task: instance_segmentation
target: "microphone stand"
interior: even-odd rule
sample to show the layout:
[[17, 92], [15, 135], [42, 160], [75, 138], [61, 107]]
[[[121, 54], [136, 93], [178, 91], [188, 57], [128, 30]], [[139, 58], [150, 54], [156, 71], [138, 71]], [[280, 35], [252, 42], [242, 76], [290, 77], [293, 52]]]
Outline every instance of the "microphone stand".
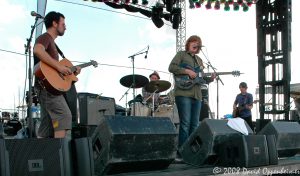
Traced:
[[[131, 58], [132, 62], [133, 73], [132, 76], [133, 81], [132, 85], [133, 91], [133, 101], [135, 98], [135, 85], [136, 87], [135, 78], [135, 73], [134, 71], [135, 67], [134, 62], [135, 56], [143, 54], [149, 52], [147, 51], [143, 51], [144, 49], [142, 51], [144, 52], [139, 51], [139, 52], [128, 57], [129, 58]], [[135, 116], [135, 102], [133, 105], [133, 116]]]
[[32, 109], [31, 111], [32, 105], [32, 101], [33, 103], [32, 96], [32, 75], [31, 58], [31, 43], [33, 35], [34, 30], [37, 24], [37, 22], [39, 18], [37, 17], [35, 18], [35, 22], [33, 26], [31, 26], [31, 31], [30, 36], [27, 40], [27, 44], [25, 44], [25, 55], [27, 56], [28, 53], [28, 81], [29, 85], [28, 96], [27, 115], [28, 126], [29, 130], [29, 138], [32, 138], [33, 127], [32, 116]]
[[217, 120], [219, 117], [219, 80], [222, 84], [223, 86], [224, 84], [219, 75], [217, 74], [216, 69], [217, 68], [213, 67], [207, 56], [206, 56], [202, 50], [201, 51], [205, 57], [207, 61], [208, 66], [210, 66], [215, 74], [216, 74], [217, 86]]

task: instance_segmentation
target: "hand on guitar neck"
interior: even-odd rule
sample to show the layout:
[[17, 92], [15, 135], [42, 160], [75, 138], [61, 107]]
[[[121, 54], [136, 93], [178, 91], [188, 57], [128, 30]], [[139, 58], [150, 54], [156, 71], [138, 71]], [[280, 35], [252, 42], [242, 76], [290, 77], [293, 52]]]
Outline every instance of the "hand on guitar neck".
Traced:
[[35, 76], [39, 78], [42, 82], [42, 84], [47, 90], [53, 94], [60, 94], [69, 90], [73, 82], [77, 82], [78, 78], [76, 77], [80, 72], [82, 68], [92, 65], [95, 67], [98, 65], [96, 61], [91, 60], [91, 62], [86, 63], [75, 66], [73, 66], [71, 62], [67, 59], [65, 59], [67, 58], [63, 59], [59, 62], [60, 66], [58, 69], [58, 71], [52, 67], [41, 61], [35, 66], [34, 71]]

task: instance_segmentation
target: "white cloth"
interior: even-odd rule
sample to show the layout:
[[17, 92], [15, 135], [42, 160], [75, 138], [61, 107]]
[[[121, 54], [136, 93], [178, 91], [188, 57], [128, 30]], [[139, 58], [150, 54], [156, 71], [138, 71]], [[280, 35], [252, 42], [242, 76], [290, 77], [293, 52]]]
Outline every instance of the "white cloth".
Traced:
[[245, 124], [245, 123], [244, 119], [238, 117], [236, 118], [232, 118], [228, 119], [227, 125], [233, 129], [239, 132], [240, 132], [245, 135], [249, 135], [247, 134], [249, 133]]

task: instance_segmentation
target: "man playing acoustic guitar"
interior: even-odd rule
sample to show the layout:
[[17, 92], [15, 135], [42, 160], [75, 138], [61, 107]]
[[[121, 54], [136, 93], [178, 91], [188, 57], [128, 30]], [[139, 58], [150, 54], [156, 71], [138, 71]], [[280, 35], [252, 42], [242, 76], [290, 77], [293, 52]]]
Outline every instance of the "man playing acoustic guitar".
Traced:
[[233, 117], [239, 117], [245, 120], [251, 128], [253, 131], [252, 115], [251, 110], [253, 107], [253, 98], [252, 94], [247, 92], [247, 85], [245, 82], [241, 82], [239, 85], [240, 92], [236, 97], [233, 106]]
[[[35, 78], [35, 88], [36, 88], [41, 106], [41, 123], [38, 132], [38, 137], [47, 137], [62, 138], [66, 137], [67, 131], [71, 130], [72, 122], [72, 114], [68, 105], [62, 93], [60, 94], [54, 94], [50, 91], [46, 89], [45, 81], [37, 76]], [[76, 74], [74, 75], [80, 74], [81, 68], [77, 66], [74, 72], [71, 68], [61, 64], [59, 64], [59, 53], [62, 54], [56, 45], [54, 41], [58, 36], [63, 36], [66, 29], [65, 20], [64, 15], [58, 12], [54, 12], [52, 11], [47, 14], [44, 19], [45, 25], [47, 32], [43, 34], [37, 38], [35, 43], [33, 52], [34, 54], [34, 65], [40, 64], [40, 62], [44, 63], [57, 71], [58, 75], [63, 78], [64, 76]]]

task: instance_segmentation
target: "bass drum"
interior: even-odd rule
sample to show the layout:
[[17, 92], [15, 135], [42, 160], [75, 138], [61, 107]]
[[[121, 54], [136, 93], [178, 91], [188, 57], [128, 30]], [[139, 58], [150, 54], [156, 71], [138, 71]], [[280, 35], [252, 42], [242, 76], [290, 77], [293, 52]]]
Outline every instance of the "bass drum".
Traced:
[[179, 124], [179, 117], [177, 108], [176, 104], [172, 105], [162, 104], [161, 106], [160, 104], [154, 114], [154, 117], [169, 117], [171, 120], [175, 125]]

